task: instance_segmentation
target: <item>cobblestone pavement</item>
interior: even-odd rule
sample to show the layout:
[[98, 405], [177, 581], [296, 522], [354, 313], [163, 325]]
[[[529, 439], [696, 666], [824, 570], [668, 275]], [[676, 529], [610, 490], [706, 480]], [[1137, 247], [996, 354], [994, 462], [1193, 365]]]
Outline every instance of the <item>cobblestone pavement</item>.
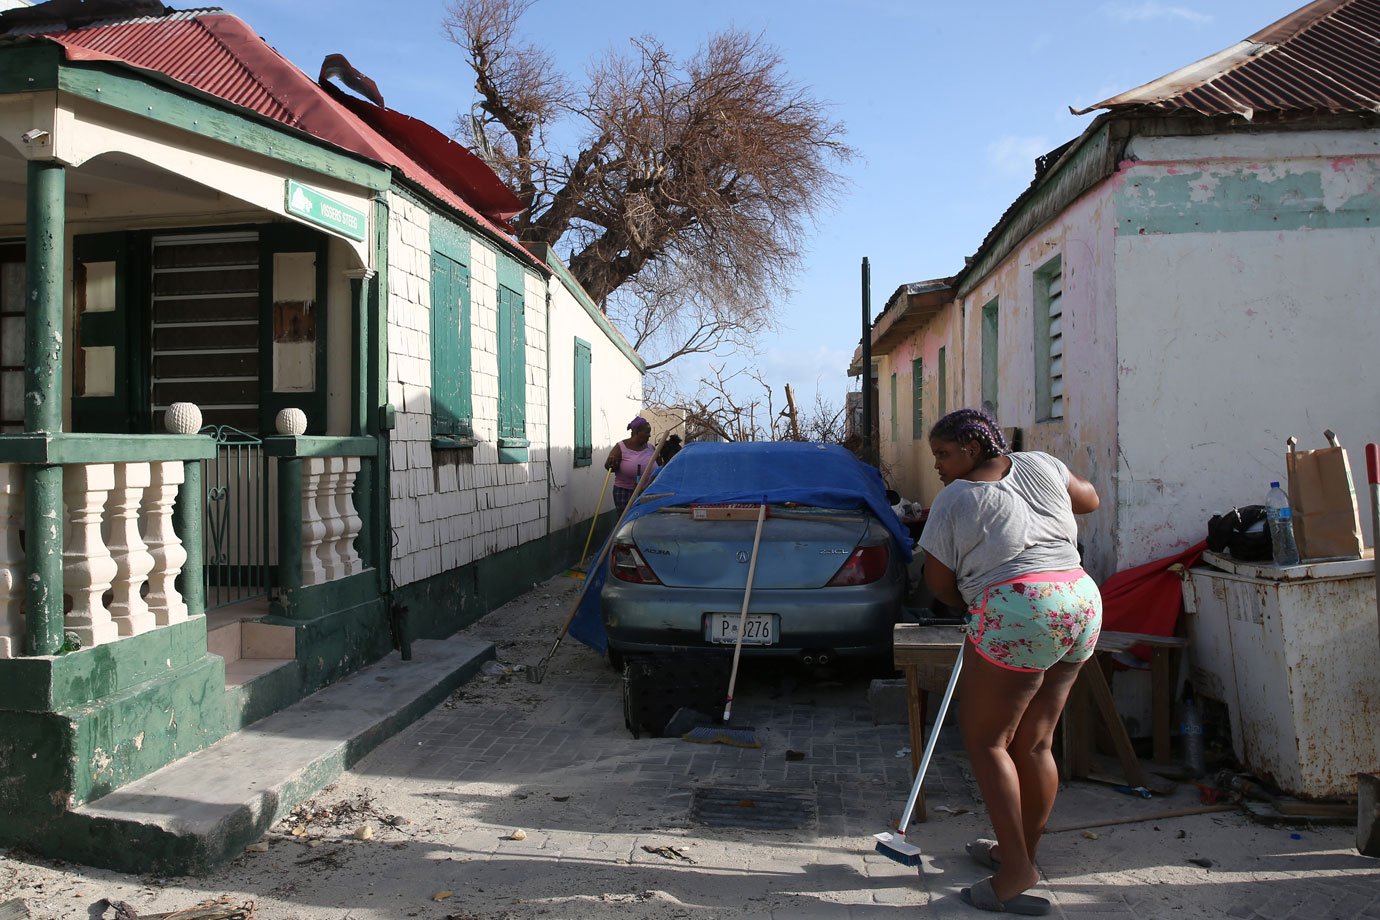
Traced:
[[[909, 784], [905, 725], [873, 725], [864, 676], [824, 678], [748, 664], [735, 705], [734, 724], [756, 726], [760, 750], [631, 736], [623, 725], [619, 676], [590, 651], [571, 641], [563, 645], [542, 683], [529, 683], [521, 672], [476, 678], [422, 719], [378, 748], [269, 836], [265, 852], [251, 852], [219, 872], [201, 879], [139, 879], [11, 855], [0, 864], [0, 899], [24, 896], [36, 917], [100, 917], [91, 906], [99, 897], [123, 898], [143, 913], [184, 907], [214, 896], [253, 901], [264, 920], [421, 917], [442, 920], [617, 917], [632, 920], [791, 920], [979, 916], [956, 893], [986, 874], [963, 856], [963, 843], [988, 832], [963, 755], [950, 728], [927, 781], [931, 819], [909, 833], [926, 853], [918, 873], [874, 853], [872, 835], [895, 823]], [[1074, 918], [1380, 918], [1380, 861], [1358, 857], [1353, 847], [1354, 827], [1265, 827], [1233, 811], [1049, 833], [1039, 858], [1046, 881], [1034, 891], [1054, 902], [1053, 915]], [[579, 583], [555, 578], [469, 628], [466, 636], [494, 641], [508, 665], [535, 662], [547, 649]], [[1056, 829], [1193, 807], [1198, 795], [1191, 787], [1146, 802], [1093, 783], [1072, 783], [1062, 791], [1050, 826]]]

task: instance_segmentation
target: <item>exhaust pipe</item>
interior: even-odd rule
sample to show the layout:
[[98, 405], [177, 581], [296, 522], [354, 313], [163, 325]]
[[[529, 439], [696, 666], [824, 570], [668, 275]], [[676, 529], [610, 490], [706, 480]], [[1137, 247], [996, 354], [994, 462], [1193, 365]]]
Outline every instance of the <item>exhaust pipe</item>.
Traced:
[[828, 655], [824, 654], [820, 654], [816, 660], [819, 665], [827, 665], [830, 659]]
[[802, 662], [807, 665], [811, 665], [815, 663], [815, 658], [811, 655], [807, 654], [802, 656]]

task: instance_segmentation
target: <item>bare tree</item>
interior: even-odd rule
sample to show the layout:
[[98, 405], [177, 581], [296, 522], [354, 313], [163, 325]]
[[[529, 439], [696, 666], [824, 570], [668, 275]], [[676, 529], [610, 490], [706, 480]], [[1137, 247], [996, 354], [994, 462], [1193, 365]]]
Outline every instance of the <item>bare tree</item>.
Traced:
[[817, 390], [813, 408], [797, 415], [796, 425], [792, 425], [787, 408], [776, 412], [772, 389], [760, 371], [745, 369], [726, 373], [724, 365], [710, 366], [708, 373], [697, 381], [695, 391], [690, 394], [667, 391], [665, 380], [656, 380], [647, 394], [647, 402], [667, 407], [686, 418], [685, 428], [689, 441], [699, 437], [730, 441], [783, 441], [794, 440], [833, 443], [844, 443], [844, 410], [829, 403]]
[[[611, 52], [591, 65], [581, 88], [559, 73], [548, 52], [519, 41], [516, 24], [534, 0], [449, 0], [444, 24], [450, 39], [463, 50], [476, 76], [476, 104], [457, 124], [528, 207], [514, 222], [520, 238], [557, 247], [584, 288], [626, 332], [653, 369], [681, 356], [743, 345], [772, 324], [772, 305], [789, 290], [808, 222], [842, 186], [836, 167], [854, 155], [822, 102], [787, 77], [780, 55], [759, 37], [731, 29], [712, 35], [697, 53], [679, 62], [653, 37], [636, 38], [627, 56]], [[577, 138], [570, 150], [557, 150], [556, 135]]]

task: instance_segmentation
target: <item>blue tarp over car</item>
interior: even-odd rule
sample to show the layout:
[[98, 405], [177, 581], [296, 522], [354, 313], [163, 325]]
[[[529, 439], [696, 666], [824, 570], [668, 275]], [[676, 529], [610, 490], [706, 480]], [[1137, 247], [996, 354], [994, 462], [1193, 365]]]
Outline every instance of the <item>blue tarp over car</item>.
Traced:
[[[780, 504], [789, 503], [840, 510], [868, 509], [890, 532], [896, 550], [907, 563], [912, 557], [910, 536], [889, 505], [880, 473], [838, 445], [794, 442], [726, 443], [691, 442], [659, 473], [624, 519], [625, 524], [663, 507], [703, 504], [756, 503]], [[608, 571], [607, 559], [587, 579], [584, 598], [569, 630], [570, 635], [602, 654], [608, 647], [600, 609], [600, 593]]]

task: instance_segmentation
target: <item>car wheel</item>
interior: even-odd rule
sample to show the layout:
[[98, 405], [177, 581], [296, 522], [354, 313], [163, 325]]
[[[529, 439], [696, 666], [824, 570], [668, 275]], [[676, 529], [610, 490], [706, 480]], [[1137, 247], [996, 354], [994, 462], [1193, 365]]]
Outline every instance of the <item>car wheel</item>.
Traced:
[[622, 672], [624, 669], [624, 655], [611, 646], [607, 647], [607, 661], [612, 669]]

